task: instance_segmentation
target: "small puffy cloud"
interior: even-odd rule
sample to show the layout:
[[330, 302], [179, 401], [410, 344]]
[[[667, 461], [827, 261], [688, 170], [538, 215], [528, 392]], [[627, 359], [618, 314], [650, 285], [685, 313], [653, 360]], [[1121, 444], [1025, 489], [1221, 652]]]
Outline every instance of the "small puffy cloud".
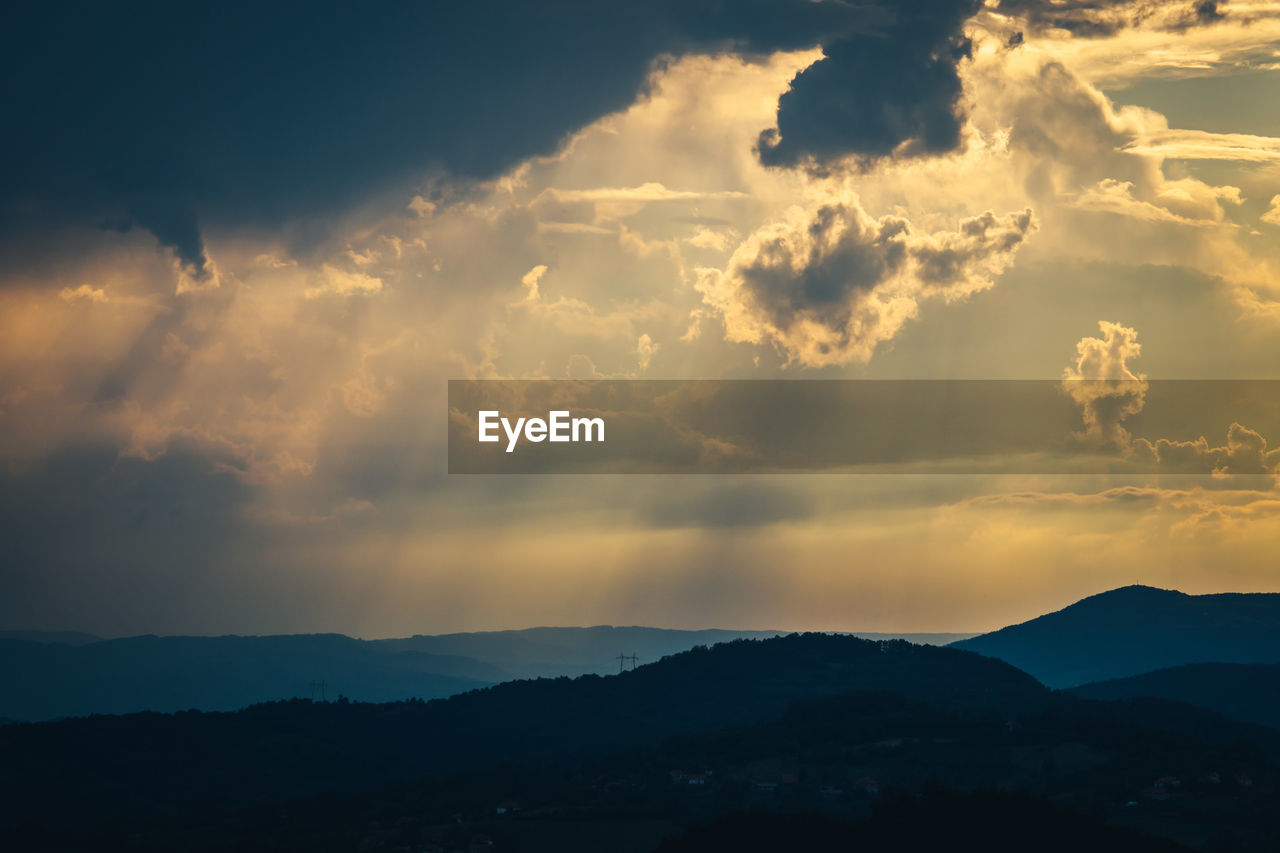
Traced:
[[539, 283], [548, 268], [545, 264], [538, 264], [531, 269], [521, 278], [521, 284], [525, 288], [526, 294], [520, 304], [531, 304], [536, 303], [539, 299]]
[[1141, 354], [1136, 330], [1113, 322], [1099, 321], [1099, 327], [1104, 337], [1086, 337], [1077, 342], [1077, 359], [1064, 370], [1062, 387], [1067, 394], [1081, 406], [1085, 431], [1076, 435], [1079, 440], [1095, 446], [1112, 446], [1123, 449], [1130, 445], [1130, 434], [1121, 424], [1127, 417], [1142, 411], [1148, 386], [1144, 375], [1133, 372], [1127, 361]]
[[1274, 475], [1280, 467], [1280, 448], [1268, 450], [1266, 440], [1261, 434], [1234, 421], [1228, 429], [1226, 445], [1211, 446], [1203, 435], [1194, 441], [1178, 441], [1161, 438], [1153, 442], [1146, 439], [1137, 439], [1134, 443], [1135, 454], [1158, 462], [1162, 469], [1195, 474], [1211, 474], [1220, 479]]
[[304, 295], [309, 299], [330, 295], [372, 294], [382, 290], [383, 284], [381, 279], [364, 273], [344, 270], [328, 264], [323, 264], [317, 277], [317, 284], [305, 290]]
[[73, 303], [86, 302], [107, 303], [109, 299], [104, 289], [92, 287], [88, 284], [83, 284], [76, 288], [63, 288], [59, 293], [59, 297], [64, 301]]
[[685, 243], [696, 248], [722, 252], [729, 248], [735, 236], [733, 230], [716, 230], [703, 225], [698, 225], [695, 229], [693, 234], [684, 239]]
[[696, 286], [707, 304], [722, 317], [727, 341], [773, 345], [790, 363], [813, 367], [868, 361], [878, 344], [893, 337], [906, 321], [916, 315], [920, 300], [936, 297], [952, 300], [989, 287], [1011, 262], [1018, 247], [1035, 227], [1030, 209], [998, 217], [990, 212], [962, 221], [955, 232], [916, 233], [906, 219], [889, 215], [876, 220], [866, 212], [856, 198], [829, 201], [812, 210], [793, 208], [785, 219], [759, 228], [738, 247], [725, 270], [701, 269]]
[[1272, 197], [1268, 210], [1263, 213], [1261, 217], [1261, 221], [1272, 225], [1280, 226], [1280, 194]]
[[636, 351], [638, 358], [638, 366], [640, 374], [646, 372], [651, 364], [652, 358], [659, 348], [658, 344], [654, 343], [649, 334], [644, 333], [639, 336]]
[[430, 217], [436, 211], [436, 204], [426, 199], [420, 195], [414, 195], [407, 206], [409, 210], [413, 211], [418, 216], [424, 218]]

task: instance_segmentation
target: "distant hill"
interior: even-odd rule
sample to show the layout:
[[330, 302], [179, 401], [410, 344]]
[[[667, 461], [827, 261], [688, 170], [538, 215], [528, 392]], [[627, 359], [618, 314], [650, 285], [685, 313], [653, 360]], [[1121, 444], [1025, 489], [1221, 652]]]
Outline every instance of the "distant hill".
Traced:
[[[103, 641], [79, 646], [0, 639], [0, 682], [17, 687], [0, 692], [0, 717], [35, 720], [81, 715], [184, 710], [232, 710], [268, 700], [343, 695], [365, 701], [389, 701], [416, 697], [437, 698], [508, 679], [510, 675], [494, 666], [467, 658], [411, 652], [388, 652], [339, 634], [261, 637], [138, 637]], [[324, 682], [323, 694], [311, 682]]]
[[1142, 586], [1130, 586], [1092, 596], [1054, 613], [957, 643], [952, 646], [1006, 661], [1055, 688], [1072, 687], [1090, 682], [1124, 677], [1189, 663], [1280, 663], [1280, 593], [1194, 595]]
[[[445, 700], [377, 705], [298, 701], [264, 704], [237, 713], [96, 717], [0, 729], [0, 849], [24, 853], [72, 850], [130, 853], [152, 850], [445, 850], [496, 849], [597, 853], [602, 850], [648, 853], [664, 838], [682, 838], [677, 849], [757, 849], [753, 830], [741, 835], [714, 818], [745, 809], [766, 809], [776, 816], [824, 814], [842, 828], [899, 801], [902, 791], [925, 800], [883, 827], [898, 843], [861, 834], [823, 846], [805, 823], [758, 828], [780, 850], [852, 849], [937, 850], [929, 832], [958, 833], [955, 849], [1045, 848], [1068, 839], [1092, 849], [1142, 850], [1144, 841], [1121, 832], [1076, 834], [1079, 824], [1126, 826], [1214, 850], [1268, 853], [1280, 848], [1280, 731], [1230, 721], [1211, 711], [1161, 699], [1098, 703], [1047, 689], [1003, 663], [954, 650], [811, 635], [698, 649], [621, 675], [508, 683]], [[936, 799], [958, 791], [957, 814]], [[688, 829], [715, 824], [710, 836]]]
[[739, 639], [759, 639], [781, 635], [779, 631], [673, 630], [634, 626], [595, 626], [591, 627], [540, 627], [520, 630], [456, 633], [368, 641], [375, 647], [393, 650], [464, 656], [486, 661], [520, 678], [557, 677], [617, 673], [620, 669], [619, 655], [636, 655], [639, 663], [651, 663], [666, 656], [683, 652], [700, 645], [712, 645]]
[[1083, 698], [1106, 700], [1130, 699], [1137, 697], [1157, 697], [1185, 702], [1214, 710], [1233, 719], [1267, 725], [1280, 729], [1280, 664], [1237, 664], [1203, 663], [1168, 668], [1125, 678], [1090, 683], [1070, 689], [1072, 693]]
[[81, 632], [71, 631], [8, 630], [7, 630], [0, 632], [0, 640], [17, 640], [38, 643], [58, 643], [75, 646], [98, 642], [104, 639], [95, 635]]
[[[369, 641], [380, 647], [448, 655], [460, 655], [486, 661], [522, 678], [551, 677], [617, 673], [620, 667], [619, 655], [637, 655], [639, 663], [650, 663], [701, 645], [713, 645], [739, 639], [762, 639], [783, 635], [781, 631], [677, 630], [635, 626], [596, 626], [592, 627], [539, 627], [530, 629], [414, 636], [409, 638]], [[972, 635], [960, 634], [855, 634], [860, 638], [876, 640], [901, 639], [920, 644], [944, 645]]]
[[[213, 637], [147, 636], [107, 640], [76, 632], [0, 631], [0, 678], [17, 688], [0, 693], [0, 718], [32, 721], [82, 715], [185, 710], [234, 710], [254, 703], [313, 696], [371, 702], [438, 698], [511, 679], [607, 674], [694, 648], [742, 638], [778, 636], [778, 631], [686, 631], [636, 627], [596, 626], [453, 634], [366, 641], [335, 634]], [[890, 635], [864, 635], [877, 639], [905, 636], [916, 642], [942, 645], [966, 635], [934, 634]], [[636, 660], [618, 661], [618, 655], [635, 656]], [[324, 682], [323, 692], [311, 682]]]
[[762, 641], [742, 641], [689, 651], [617, 676], [510, 682], [432, 702], [383, 705], [280, 703], [224, 714], [192, 713], [103, 717], [0, 727], [0, 824], [30, 817], [74, 821], [107, 814], [143, 814], [285, 798], [329, 791], [369, 790], [416, 778], [506, 764], [562, 766], [588, 756], [653, 747], [672, 734], [758, 722], [779, 716], [795, 701], [863, 690], [886, 691], [951, 707], [1007, 714], [1044, 705], [1052, 694], [1027, 675], [1003, 663], [953, 649], [825, 635], [794, 635]]

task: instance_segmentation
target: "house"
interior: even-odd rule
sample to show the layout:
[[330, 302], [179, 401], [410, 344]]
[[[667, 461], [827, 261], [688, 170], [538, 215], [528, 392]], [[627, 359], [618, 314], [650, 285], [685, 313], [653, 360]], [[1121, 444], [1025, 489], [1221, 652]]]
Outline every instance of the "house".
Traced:
[[520, 811], [521, 806], [518, 802], [511, 800], [507, 800], [498, 804], [495, 809], [496, 814], [503, 815]]
[[855, 781], [855, 788], [865, 794], [875, 796], [880, 793], [879, 781], [872, 777], [864, 776]]

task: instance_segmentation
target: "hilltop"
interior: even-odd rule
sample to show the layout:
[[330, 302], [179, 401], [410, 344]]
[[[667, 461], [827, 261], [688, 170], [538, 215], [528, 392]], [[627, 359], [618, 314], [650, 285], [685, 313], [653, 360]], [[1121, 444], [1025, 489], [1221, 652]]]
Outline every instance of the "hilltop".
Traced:
[[1051, 687], [1066, 688], [1096, 681], [1119, 678], [1190, 663], [1280, 663], [1280, 593], [1194, 595], [1143, 586], [1129, 586], [1091, 596], [1053, 613], [953, 644], [951, 646], [1003, 660], [1027, 672]]

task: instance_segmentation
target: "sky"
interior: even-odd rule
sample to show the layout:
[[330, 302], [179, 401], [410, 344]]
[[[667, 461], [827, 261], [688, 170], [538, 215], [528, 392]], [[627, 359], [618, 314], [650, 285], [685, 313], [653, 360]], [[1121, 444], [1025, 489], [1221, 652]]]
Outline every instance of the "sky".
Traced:
[[[1280, 3], [1265, 1], [1036, 0], [560, 2], [225, 4], [176, 8], [69, 3], [20, 9], [0, 39], [5, 125], [0, 156], [0, 627], [85, 630], [105, 635], [336, 632], [368, 637], [551, 625], [642, 624], [660, 627], [982, 632], [1106, 589], [1136, 582], [1193, 592], [1280, 591], [1273, 553], [1280, 536], [1279, 436], [1223, 406], [1202, 434], [1141, 435], [1133, 425], [1150, 379], [1280, 379]], [[446, 472], [446, 380], [467, 379], [1071, 379], [1081, 440], [1169, 468], [1159, 476], [1037, 475], [450, 476]], [[1128, 380], [1128, 397], [1089, 382]]]

